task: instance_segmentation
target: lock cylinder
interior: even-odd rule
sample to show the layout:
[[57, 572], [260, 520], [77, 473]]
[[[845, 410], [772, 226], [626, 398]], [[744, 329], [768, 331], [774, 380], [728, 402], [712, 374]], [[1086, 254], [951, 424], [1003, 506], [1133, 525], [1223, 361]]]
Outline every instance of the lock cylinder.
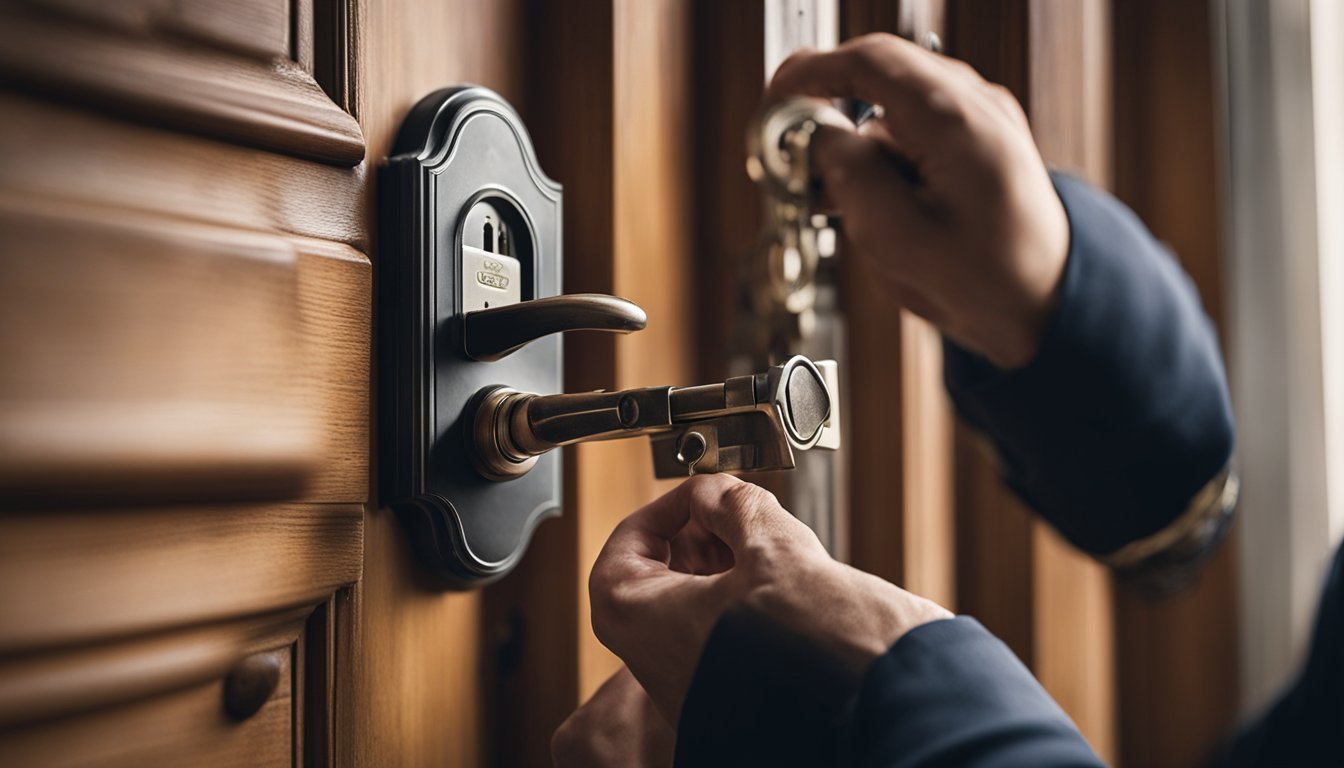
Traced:
[[524, 293], [524, 262], [531, 262], [529, 227], [524, 214], [517, 206], [502, 196], [492, 195], [480, 199], [467, 210], [461, 226], [461, 289], [462, 312], [469, 312], [517, 304], [527, 298]]

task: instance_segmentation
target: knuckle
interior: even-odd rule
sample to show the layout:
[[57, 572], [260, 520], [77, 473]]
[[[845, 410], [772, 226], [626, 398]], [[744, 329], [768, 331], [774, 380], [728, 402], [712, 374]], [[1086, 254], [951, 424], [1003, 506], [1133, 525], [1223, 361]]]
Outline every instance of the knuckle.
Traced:
[[550, 746], [551, 756], [556, 766], [582, 765], [586, 757], [583, 739], [576, 721], [581, 716], [582, 710], [578, 710], [563, 722], [552, 735]]
[[946, 88], [936, 88], [928, 91], [924, 98], [924, 106], [927, 113], [948, 127], [968, 125], [970, 118], [970, 113], [963, 99], [951, 90]]
[[736, 511], [758, 511], [768, 508], [773, 502], [777, 507], [777, 501], [771, 493], [751, 483], [743, 482], [725, 487], [722, 492], [722, 499], [725, 506]]
[[880, 71], [885, 69], [886, 61], [894, 44], [895, 36], [885, 33], [872, 33], [858, 38], [845, 50], [844, 54], [851, 59], [856, 66], [873, 71]]
[[847, 47], [857, 52], [861, 50], [868, 51], [870, 55], [875, 52], [895, 46], [901, 45], [904, 41], [898, 36], [889, 32], [876, 31], [860, 35], [847, 43]]
[[973, 83], [980, 83], [984, 81], [978, 70], [964, 60], [952, 58], [948, 60], [960, 76]]
[[813, 58], [817, 52], [813, 49], [804, 47], [793, 51], [781, 62], [776, 72], [779, 72], [792, 69], [801, 63]]
[[599, 579], [598, 574], [595, 572], [589, 583], [589, 596], [591, 619], [594, 632], [600, 639], [611, 636], [612, 627], [620, 621], [622, 616], [629, 611], [623, 597], [620, 580], [603, 576]]
[[607, 598], [614, 580], [610, 572], [611, 568], [607, 560], [599, 557], [592, 569], [589, 579], [589, 592], [590, 598], [595, 604]]
[[729, 475], [718, 473], [712, 474], [702, 474], [694, 475], [685, 482], [686, 487], [692, 491], [705, 490], [711, 490], [728, 487], [736, 483], [736, 479]]
[[555, 730], [552, 735], [551, 742], [552, 753], [556, 754], [568, 751], [572, 746], [576, 738], [576, 728], [574, 723], [579, 714], [577, 710], [569, 715]]
[[1020, 102], [1016, 97], [1011, 90], [1004, 86], [996, 83], [991, 85], [991, 92], [1001, 105], [1013, 115], [1025, 117], [1025, 113]]

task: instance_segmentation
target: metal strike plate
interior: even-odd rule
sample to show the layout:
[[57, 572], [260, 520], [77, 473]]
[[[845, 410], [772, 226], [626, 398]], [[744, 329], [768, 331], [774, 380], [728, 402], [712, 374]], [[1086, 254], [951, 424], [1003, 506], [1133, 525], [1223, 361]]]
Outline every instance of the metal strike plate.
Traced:
[[379, 329], [380, 503], [393, 508], [404, 524], [418, 559], [441, 584], [459, 587], [480, 585], [505, 573], [519, 560], [540, 520], [560, 512], [561, 452], [541, 456], [530, 473], [506, 484], [489, 481], [473, 470], [463, 412], [476, 392], [499, 383], [538, 393], [559, 393], [562, 381], [561, 340], [558, 335], [537, 339], [490, 363], [472, 359], [464, 350], [464, 313], [558, 295], [561, 288], [561, 187], [541, 171], [529, 136], [518, 115], [498, 94], [477, 86], [439, 90], [420, 101], [407, 116], [380, 178]]

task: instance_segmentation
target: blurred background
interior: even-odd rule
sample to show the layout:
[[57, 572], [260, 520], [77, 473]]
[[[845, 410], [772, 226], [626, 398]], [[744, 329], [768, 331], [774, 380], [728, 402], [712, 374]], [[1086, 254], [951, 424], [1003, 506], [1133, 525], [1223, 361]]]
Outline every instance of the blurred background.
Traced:
[[[588, 628], [587, 568], [616, 521], [660, 492], [643, 440], [566, 448], [564, 515], [541, 526], [517, 571], [483, 590], [447, 593], [424, 582], [396, 517], [376, 504], [377, 305], [379, 168], [408, 109], [429, 91], [466, 82], [489, 86], [519, 109], [546, 173], [564, 185], [564, 290], [624, 295], [648, 310], [648, 329], [629, 336], [567, 340], [565, 391], [720, 381], [785, 351], [839, 359], [845, 406], [843, 451], [808, 455], [796, 473], [763, 478], [840, 558], [981, 620], [1028, 664], [1105, 759], [1120, 766], [1199, 766], [1293, 674], [1307, 639], [1325, 561], [1344, 533], [1344, 6], [1334, 0], [490, 0], [0, 0], [0, 763], [8, 765], [547, 765], [550, 732], [619, 665]], [[840, 244], [820, 265], [806, 302], [782, 306], [756, 295], [767, 201], [743, 171], [745, 134], [771, 71], [796, 47], [826, 48], [869, 31], [890, 31], [967, 61], [1022, 100], [1046, 160], [1113, 191], [1169, 245], [1196, 282], [1224, 343], [1239, 425], [1240, 513], [1233, 535], [1189, 590], [1157, 601], [1127, 593], [1038, 522], [1002, 487], [986, 448], [953, 418], [942, 388], [939, 337], [890, 303]]]

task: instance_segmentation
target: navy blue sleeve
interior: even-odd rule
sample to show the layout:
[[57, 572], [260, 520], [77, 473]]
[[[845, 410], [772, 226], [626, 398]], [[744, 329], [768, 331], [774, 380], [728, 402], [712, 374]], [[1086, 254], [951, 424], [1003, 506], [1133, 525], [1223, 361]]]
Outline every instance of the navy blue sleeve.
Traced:
[[859, 678], [806, 638], [792, 632], [751, 611], [739, 608], [728, 611], [717, 623], [702, 654], [677, 723], [676, 766], [702, 768], [738, 766], [826, 766], [848, 764], [840, 757], [846, 748], [845, 735]]
[[1023, 368], [1006, 371], [950, 341], [945, 342], [945, 383], [959, 413], [994, 444], [1001, 458], [1006, 482], [1033, 508], [1081, 550], [1103, 555], [1158, 531], [1180, 516], [1197, 492], [1228, 465], [1235, 437], [1229, 396], [1216, 334], [1187, 275], [1130, 211], [1108, 195], [1076, 179], [1058, 173], [1052, 177], [1069, 219], [1071, 241], [1057, 308], [1035, 358]]
[[966, 617], [932, 622], [907, 633], [859, 679], [802, 638], [749, 613], [738, 611], [727, 615], [713, 631], [679, 717], [676, 765], [709, 768], [717, 766], [845, 766], [895, 768], [956, 765], [968, 768], [1050, 768], [1103, 766], [1075, 727], [1010, 650], [974, 620]]
[[1338, 548], [1335, 553], [1322, 595], [1307, 659], [1295, 681], [1259, 719], [1247, 725], [1231, 743], [1220, 760], [1215, 763], [1221, 768], [1271, 768], [1275, 766], [1309, 766], [1334, 767], [1344, 765], [1344, 742], [1338, 737], [1344, 721], [1344, 548]]
[[1009, 649], [971, 617], [961, 617], [921, 625], [905, 635], [869, 669], [856, 702], [852, 738], [855, 765], [864, 768], [917, 768], [923, 766], [960, 766], [964, 768], [1039, 768], [1104, 766], [1071, 721]]

